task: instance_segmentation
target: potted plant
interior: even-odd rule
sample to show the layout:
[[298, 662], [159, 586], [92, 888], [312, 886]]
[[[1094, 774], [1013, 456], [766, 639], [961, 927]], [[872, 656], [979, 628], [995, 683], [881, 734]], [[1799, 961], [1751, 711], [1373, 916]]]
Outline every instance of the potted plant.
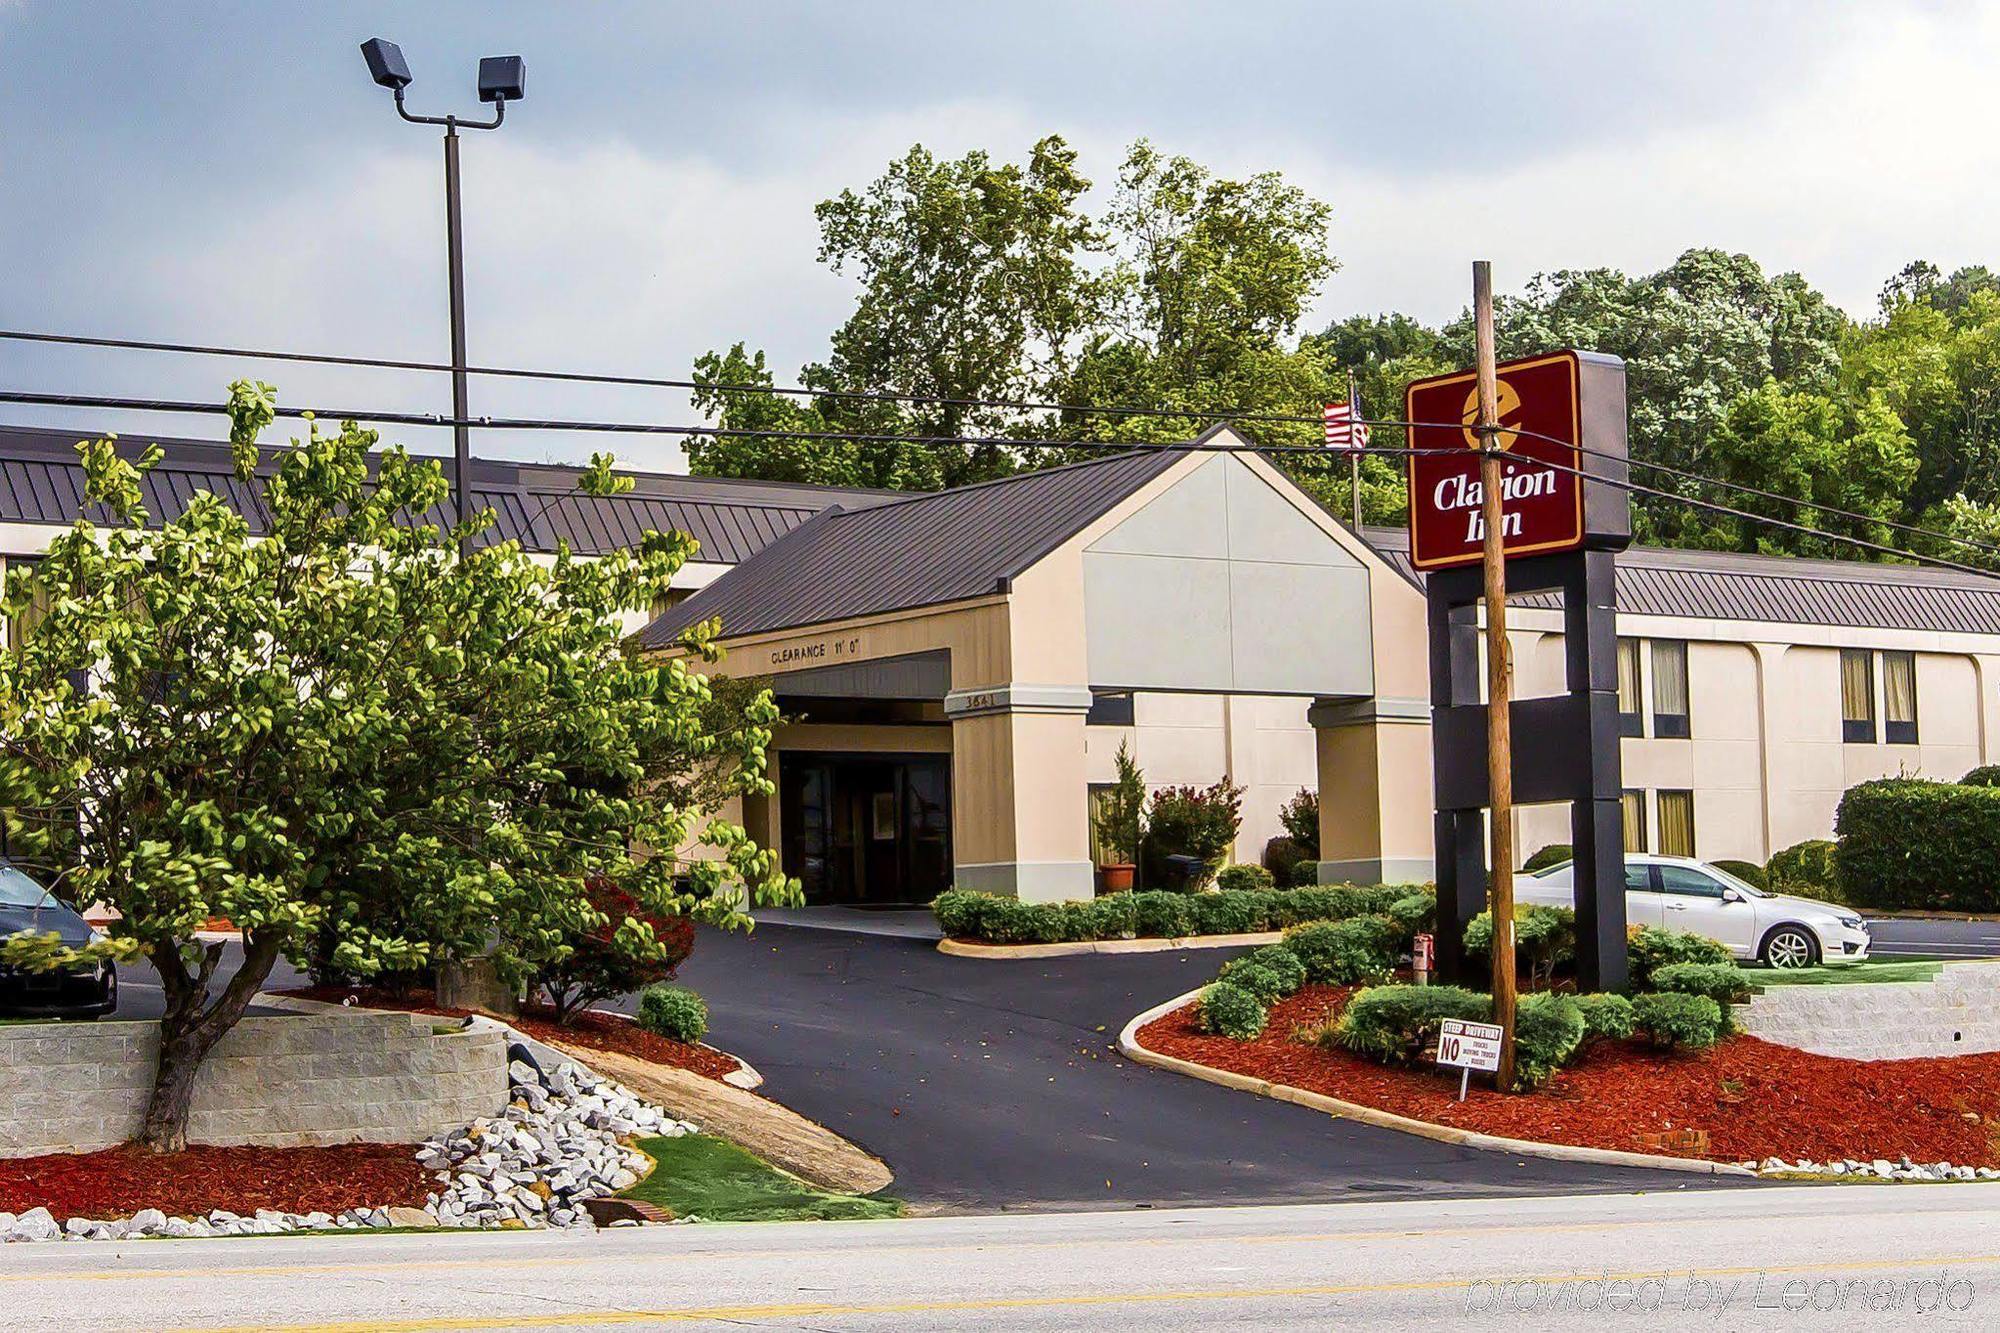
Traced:
[[1138, 853], [1145, 836], [1145, 810], [1147, 793], [1143, 775], [1131, 755], [1127, 744], [1122, 742], [1116, 756], [1117, 781], [1101, 798], [1092, 817], [1102, 853], [1110, 860], [1100, 867], [1104, 891], [1109, 892], [1131, 890], [1134, 886]]

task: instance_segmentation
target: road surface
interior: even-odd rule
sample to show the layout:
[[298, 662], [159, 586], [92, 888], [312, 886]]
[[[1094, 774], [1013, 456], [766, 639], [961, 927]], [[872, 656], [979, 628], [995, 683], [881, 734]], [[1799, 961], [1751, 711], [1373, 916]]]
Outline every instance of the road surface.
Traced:
[[661, 1226], [579, 1235], [505, 1233], [17, 1245], [0, 1254], [0, 1285], [12, 1330], [314, 1329], [324, 1333], [371, 1330], [555, 1329], [588, 1326], [845, 1330], [1146, 1328], [1150, 1331], [1295, 1327], [1399, 1330], [1470, 1325], [1599, 1330], [1672, 1327], [1840, 1329], [1992, 1327], [2000, 1313], [2000, 1185], [1791, 1187], [1747, 1192], [915, 1219], [889, 1222]]

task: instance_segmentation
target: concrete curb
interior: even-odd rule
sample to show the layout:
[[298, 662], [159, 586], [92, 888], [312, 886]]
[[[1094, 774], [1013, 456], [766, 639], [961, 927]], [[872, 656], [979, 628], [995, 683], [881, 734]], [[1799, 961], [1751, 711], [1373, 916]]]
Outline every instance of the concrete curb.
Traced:
[[938, 941], [937, 950], [950, 956], [999, 960], [1048, 958], [1092, 954], [1121, 954], [1165, 952], [1205, 948], [1256, 946], [1279, 942], [1284, 938], [1282, 930], [1170, 938], [1156, 937], [1039, 944], [1004, 945], [976, 943], [947, 937]]
[[1149, 1050], [1136, 1040], [1139, 1029], [1192, 1001], [1205, 987], [1192, 990], [1148, 1009], [1130, 1020], [1118, 1035], [1117, 1049], [1133, 1062], [1169, 1070], [1222, 1086], [1296, 1104], [1334, 1116], [1462, 1147], [1569, 1162], [1677, 1171], [1698, 1174], [1756, 1177], [1756, 1172], [1731, 1163], [1513, 1139], [1435, 1124], [1305, 1090], [1199, 1064]]

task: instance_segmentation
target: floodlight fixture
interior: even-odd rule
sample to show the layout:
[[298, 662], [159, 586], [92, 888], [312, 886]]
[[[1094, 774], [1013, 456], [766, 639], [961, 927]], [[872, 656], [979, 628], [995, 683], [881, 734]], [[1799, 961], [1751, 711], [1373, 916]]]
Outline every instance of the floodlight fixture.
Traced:
[[372, 79], [375, 83], [398, 93], [413, 80], [399, 45], [381, 38], [372, 38], [362, 44], [361, 49]]
[[481, 102], [496, 103], [518, 100], [524, 96], [525, 70], [523, 58], [517, 56], [495, 56], [482, 58], [478, 68], [478, 92]]

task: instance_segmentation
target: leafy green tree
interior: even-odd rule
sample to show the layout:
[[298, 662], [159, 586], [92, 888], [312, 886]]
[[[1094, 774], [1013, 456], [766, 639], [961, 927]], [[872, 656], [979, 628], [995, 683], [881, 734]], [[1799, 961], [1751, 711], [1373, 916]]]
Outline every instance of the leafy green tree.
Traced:
[[[637, 549], [586, 561], [562, 551], [545, 567], [511, 542], [479, 543], [490, 514], [448, 533], [420, 520], [448, 496], [439, 467], [392, 449], [373, 454], [374, 435], [351, 424], [309, 436], [262, 468], [255, 437], [273, 418], [270, 387], [239, 383], [230, 389], [236, 471], [268, 520], [263, 535], [215, 495], [199, 494], [164, 526], [149, 527], [139, 482], [161, 451], [127, 462], [107, 439], [79, 445], [91, 496], [116, 518], [102, 528], [80, 519], [35, 565], [7, 571], [4, 611], [48, 606], [17, 654], [0, 656], [0, 797], [12, 850], [72, 898], [118, 909], [107, 941], [68, 951], [47, 937], [9, 942], [0, 961], [62, 967], [110, 956], [148, 960], [165, 990], [160, 1059], [141, 1139], [156, 1150], [182, 1148], [195, 1073], [284, 956], [303, 965], [323, 947], [346, 973], [359, 976], [489, 952], [507, 975], [524, 976], [610, 923], [618, 945], [641, 958], [665, 948], [643, 921], [608, 923], [584, 889], [596, 878], [618, 885], [653, 914], [742, 926], [747, 902], [796, 896], [744, 830], [681, 798], [715, 778], [686, 771], [689, 758], [726, 759], [732, 792], [769, 792], [763, 764], [775, 711], [766, 693], [718, 723], [708, 682], [688, 662], [640, 659], [622, 640], [620, 614], [650, 606], [695, 546], [685, 534], [649, 534]], [[218, 987], [222, 948], [195, 935], [215, 915], [243, 928], [243, 963]], [[625, 488], [603, 456], [582, 482], [594, 494]], [[689, 637], [690, 650], [711, 653], [712, 624]]]
[[1916, 287], [1914, 297], [1894, 301], [1881, 321], [1854, 331], [1846, 350], [1846, 378], [1857, 392], [1878, 392], [1908, 427], [1919, 457], [1919, 473], [1907, 496], [1908, 513], [1916, 516], [1959, 496], [1978, 506], [2000, 503], [2000, 293], [1962, 269], [1948, 282]]

